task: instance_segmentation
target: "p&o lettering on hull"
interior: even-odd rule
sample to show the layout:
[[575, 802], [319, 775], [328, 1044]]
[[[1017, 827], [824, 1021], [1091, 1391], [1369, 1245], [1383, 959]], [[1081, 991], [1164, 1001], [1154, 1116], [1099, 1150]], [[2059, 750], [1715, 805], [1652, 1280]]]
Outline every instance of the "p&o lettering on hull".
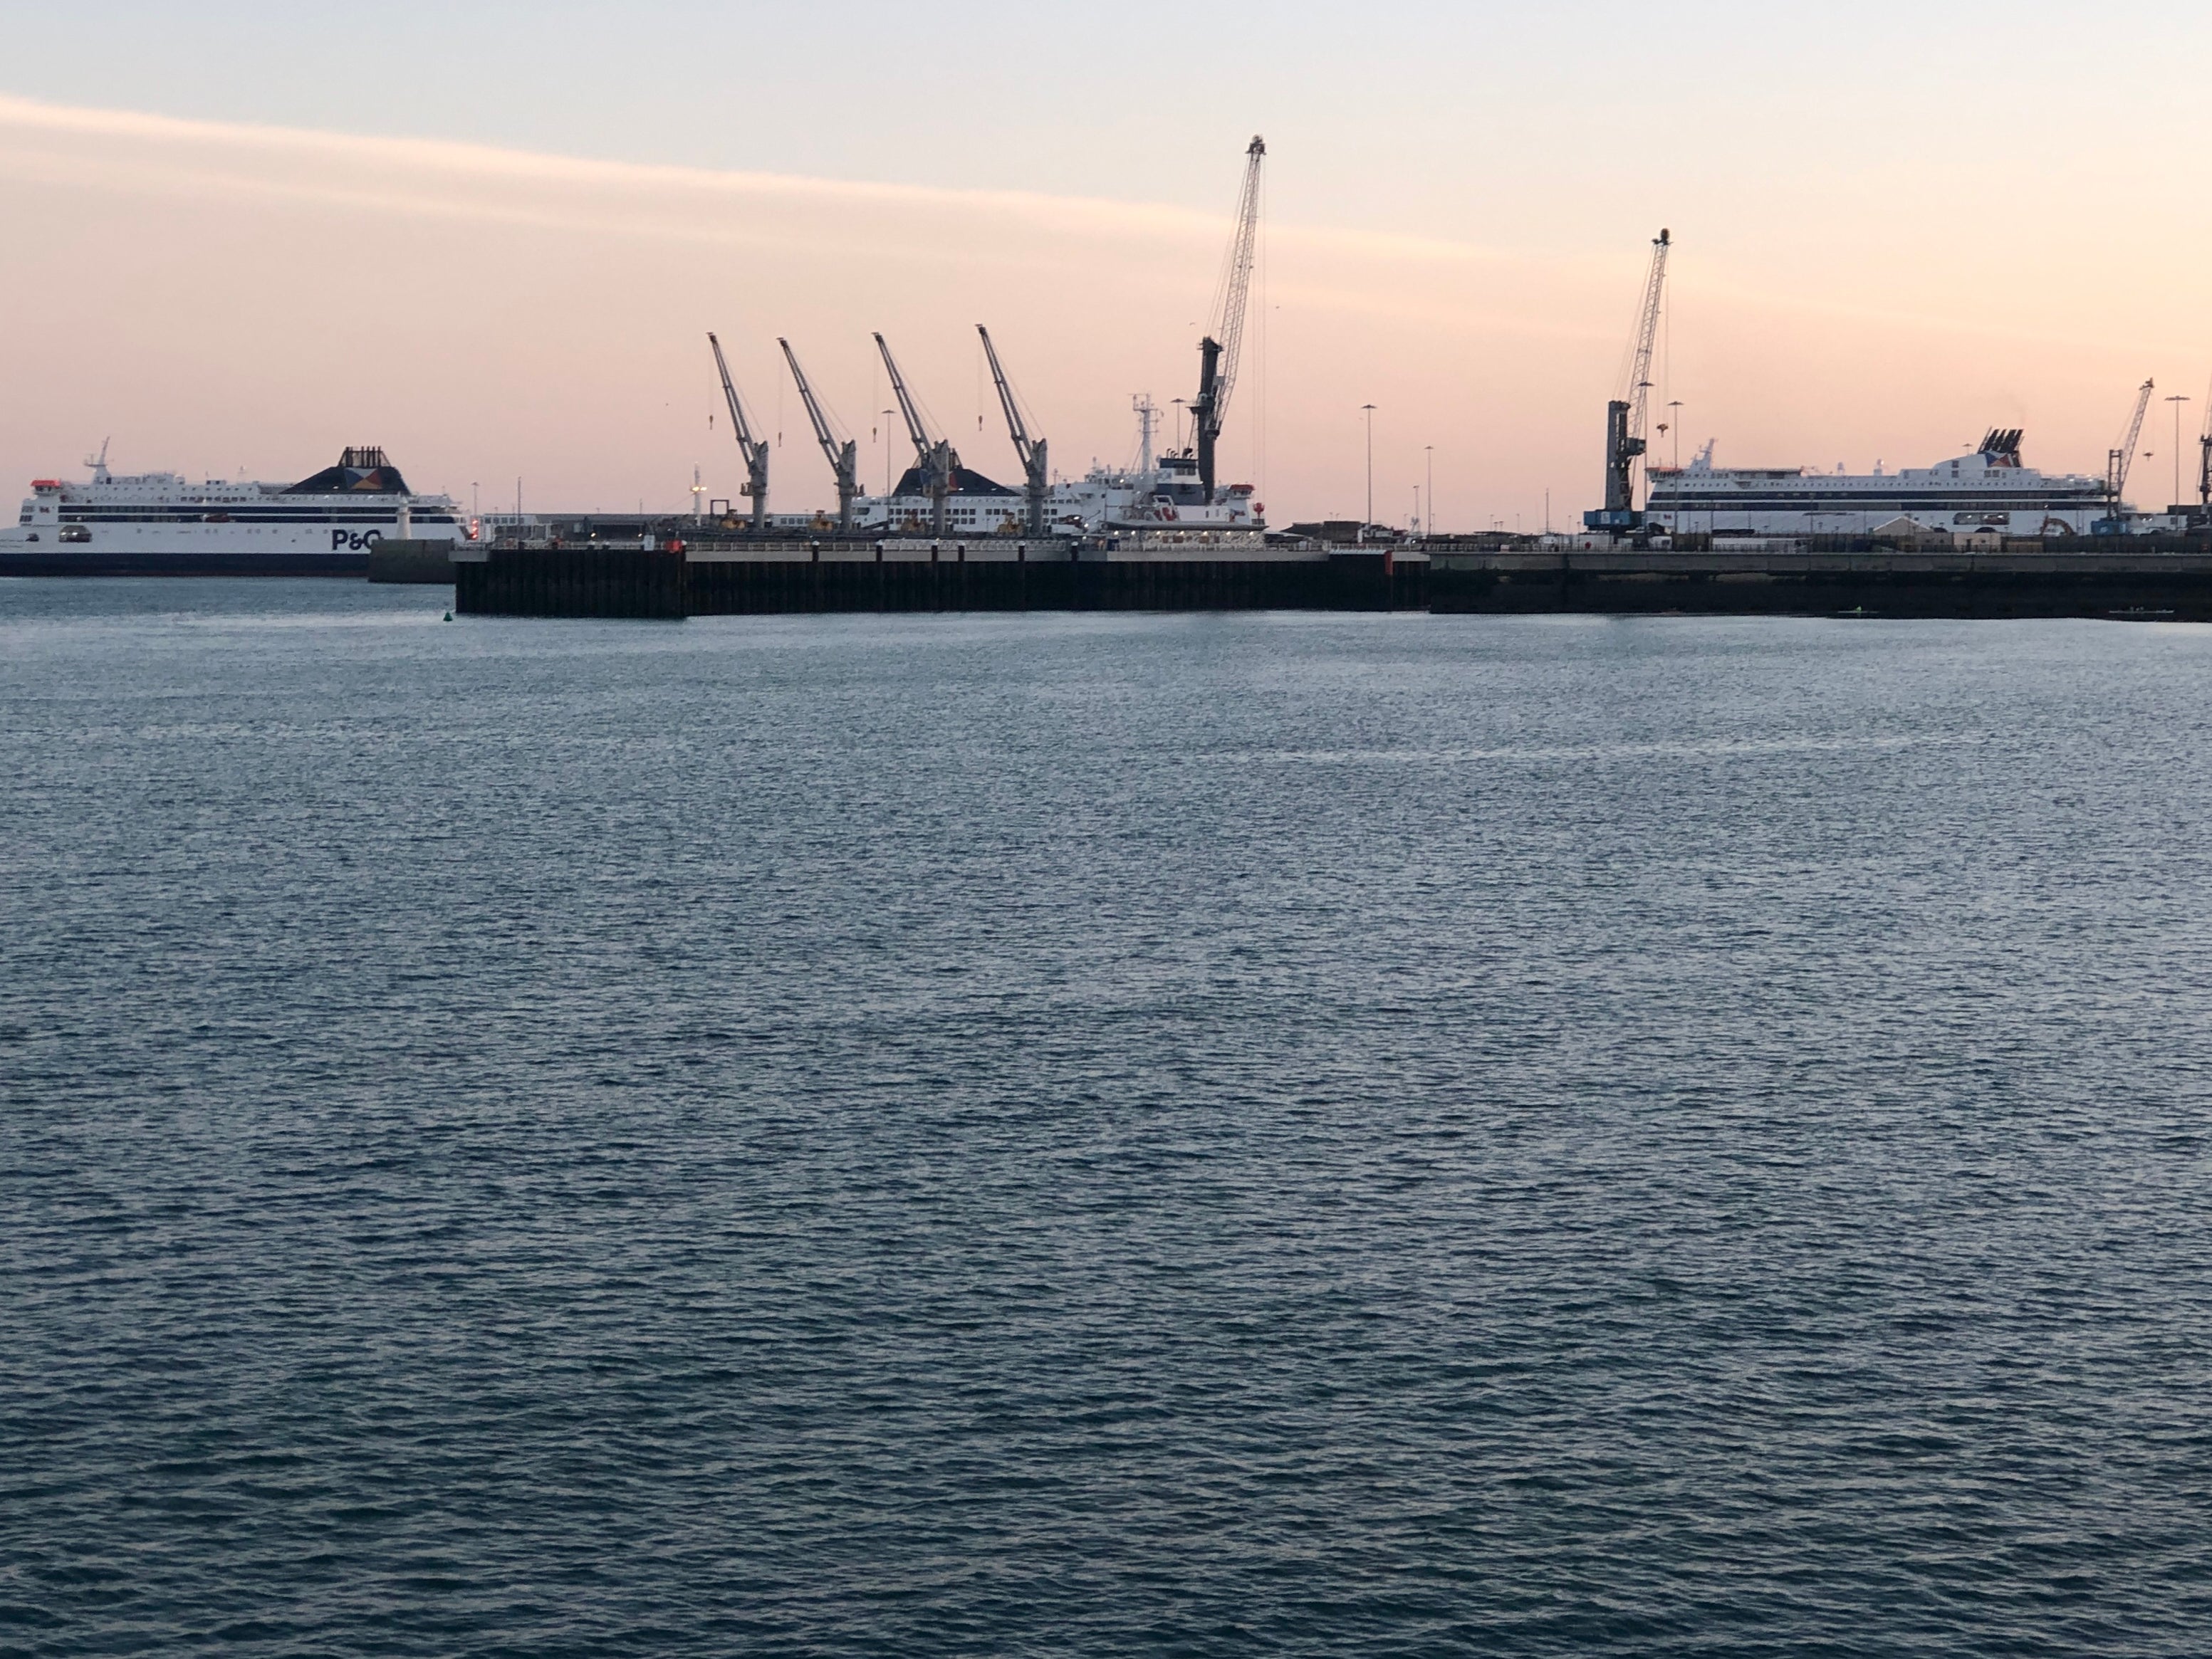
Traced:
[[334, 552], [343, 551], [361, 552], [368, 550], [384, 538], [381, 531], [374, 530], [349, 532], [343, 528], [331, 531], [331, 550]]

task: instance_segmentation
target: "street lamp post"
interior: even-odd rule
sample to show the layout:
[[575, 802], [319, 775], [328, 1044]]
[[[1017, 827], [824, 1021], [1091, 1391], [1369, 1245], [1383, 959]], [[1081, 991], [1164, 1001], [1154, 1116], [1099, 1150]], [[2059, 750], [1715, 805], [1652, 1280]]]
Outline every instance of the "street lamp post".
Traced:
[[1433, 538], [1436, 532], [1433, 493], [1433, 445], [1425, 446], [1426, 469], [1425, 511], [1424, 526], [1425, 535]]
[[1365, 510], [1358, 538], [1359, 544], [1364, 545], [1366, 528], [1373, 520], [1372, 416], [1376, 406], [1370, 403], [1362, 406], [1366, 417], [1366, 480]]
[[2178, 507], [2180, 503], [2179, 472], [2181, 451], [2179, 437], [2180, 405], [2191, 399], [2184, 395], [2172, 395], [2165, 399], [2173, 407], [2173, 422], [2174, 434], [2172, 448], [2173, 493], [2170, 499], [2171, 502]]

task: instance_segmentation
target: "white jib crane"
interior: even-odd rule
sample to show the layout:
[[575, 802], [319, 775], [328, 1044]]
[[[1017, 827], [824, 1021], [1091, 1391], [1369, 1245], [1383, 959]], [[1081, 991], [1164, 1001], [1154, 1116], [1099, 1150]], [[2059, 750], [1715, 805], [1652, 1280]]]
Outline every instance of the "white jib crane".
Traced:
[[932, 534], [945, 534], [948, 500], [960, 467], [959, 458], [947, 440], [935, 434], [908, 388], [883, 335], [872, 335], [887, 371], [893, 392], [915, 451], [918, 481], [932, 502]]
[[1232, 234], [1217, 289], [1212, 331], [1200, 341], [1201, 370], [1198, 396], [1190, 405], [1200, 479], [1208, 504], [1214, 501], [1216, 477], [1215, 452], [1237, 378], [1255, 252], [1261, 167], [1267, 151], [1263, 137], [1255, 135], [1247, 149], [1247, 162]]
[[1035, 537], [1044, 534], [1049, 480], [1047, 441], [1031, 435], [1015, 393], [1001, 366], [986, 325], [978, 324], [978, 331], [1013, 444], [1025, 472], [1026, 532]]
[[750, 528], [757, 533], [767, 529], [769, 452], [767, 443], [755, 436], [716, 336], [711, 331], [708, 335], [727, 404], [735, 437], [747, 469], [747, 480], [742, 491], [750, 501]]
[[779, 337], [778, 344], [783, 352], [822, 451], [832, 466], [838, 502], [838, 530], [841, 534], [852, 534], [853, 503], [859, 494], [856, 440], [838, 436], [839, 429], [817, 398], [787, 340]]
[[2141, 386], [2121, 444], [2108, 453], [2107, 488], [2108, 519], [2117, 524], [2120, 518], [2122, 497], [2154, 386], [2154, 380], [2147, 379]]
[[2199, 438], [2200, 460], [2197, 489], [2202, 511], [2212, 518], [2212, 388], [2208, 388], [2205, 418], [2203, 431]]
[[1651, 367], [1663, 298], [1666, 266], [1671, 246], [1670, 232], [1663, 228], [1652, 245], [1652, 255], [1630, 342], [1621, 395], [1608, 403], [1604, 517], [1600, 522], [1611, 528], [1634, 528], [1636, 524], [1637, 463], [1647, 451], [1646, 426]]

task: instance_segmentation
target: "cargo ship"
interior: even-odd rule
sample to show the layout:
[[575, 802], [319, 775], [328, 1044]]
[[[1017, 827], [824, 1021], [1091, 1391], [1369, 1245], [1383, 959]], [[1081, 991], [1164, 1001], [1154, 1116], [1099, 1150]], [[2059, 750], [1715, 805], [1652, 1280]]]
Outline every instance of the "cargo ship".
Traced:
[[[1991, 428], [1975, 453], [1921, 468], [1859, 474], [1817, 472], [1803, 468], [1724, 468], [1714, 466], [1710, 441], [1686, 467], [1649, 467], [1646, 520], [1671, 532], [1771, 536], [1964, 534], [1990, 532], [2021, 538], [2085, 535], [2113, 514], [2106, 480], [2081, 474], [2051, 475], [2023, 465], [2021, 428]], [[2123, 502], [2118, 515], [2124, 521], [2130, 510]]]
[[105, 448], [88, 459], [88, 481], [34, 480], [14, 526], [0, 526], [0, 574], [361, 574], [374, 545], [386, 538], [466, 540], [471, 529], [448, 495], [414, 493], [380, 447], [347, 447], [337, 464], [292, 483], [206, 480], [194, 484], [173, 471], [118, 474], [109, 469]]

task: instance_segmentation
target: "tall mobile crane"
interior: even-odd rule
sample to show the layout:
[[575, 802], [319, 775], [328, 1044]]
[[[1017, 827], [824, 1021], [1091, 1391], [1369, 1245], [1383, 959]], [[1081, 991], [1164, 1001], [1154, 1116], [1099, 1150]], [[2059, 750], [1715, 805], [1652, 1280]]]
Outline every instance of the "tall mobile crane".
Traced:
[[1652, 255], [1630, 345], [1623, 393], [1607, 404], [1606, 473], [1603, 508], [1583, 514], [1586, 528], [1631, 532], [1641, 527], [1643, 516], [1636, 505], [1637, 464], [1648, 447], [1645, 435], [1651, 364], [1663, 298], [1665, 271], [1672, 239], [1664, 228], [1652, 244]]
[[2122, 497], [2154, 386], [2154, 380], [2148, 378], [2141, 385], [2121, 445], [2109, 451], [2106, 478], [2107, 516], [2091, 527], [2094, 534], [2124, 534], [2126, 526], [2123, 514]]
[[750, 528], [757, 533], [766, 530], [769, 484], [769, 445], [754, 434], [716, 336], [711, 331], [708, 335], [728, 409], [736, 439], [746, 467], [748, 478], [742, 493], [750, 499]]
[[1030, 434], [1014, 392], [999, 360], [987, 327], [979, 323], [978, 331], [1013, 443], [1025, 471], [1026, 532], [1033, 537], [1044, 535], [1049, 481], [1047, 441]]
[[1215, 451], [1237, 377], [1255, 251], [1261, 176], [1266, 147], [1262, 137], [1255, 136], [1247, 149], [1247, 161], [1232, 236], [1217, 289], [1212, 331], [1200, 341], [1201, 370], [1198, 395], [1190, 405], [1199, 475], [1207, 504], [1214, 501], [1216, 477]]
[[838, 532], [847, 535], [853, 532], [853, 503], [860, 493], [857, 474], [857, 444], [855, 439], [838, 437], [836, 428], [816, 397], [787, 338], [777, 341], [790, 368], [819, 446], [832, 466], [838, 502]]
[[932, 502], [932, 533], [941, 536], [946, 532], [947, 501], [961, 465], [959, 458], [947, 440], [933, 434], [908, 388], [882, 334], [872, 335], [887, 371], [891, 386], [916, 453], [916, 470], [919, 484]]

